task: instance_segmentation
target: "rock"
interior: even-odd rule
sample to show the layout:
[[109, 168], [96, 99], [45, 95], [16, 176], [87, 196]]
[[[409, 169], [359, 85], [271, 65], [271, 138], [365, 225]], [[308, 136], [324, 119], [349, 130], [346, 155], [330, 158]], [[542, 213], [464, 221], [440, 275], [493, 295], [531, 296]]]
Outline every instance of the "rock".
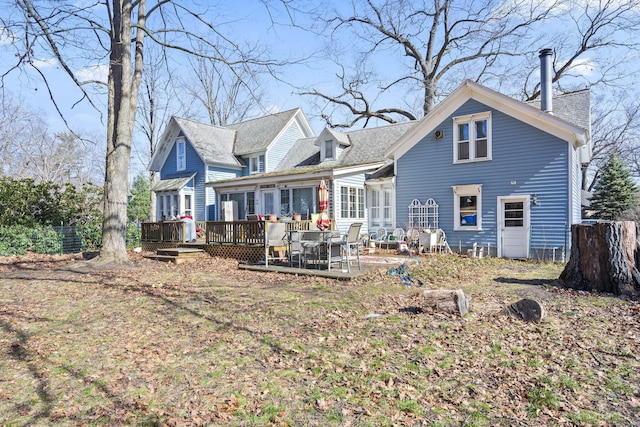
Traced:
[[464, 315], [470, 311], [471, 303], [470, 297], [466, 296], [462, 290], [458, 289], [459, 290], [427, 290], [423, 291], [423, 309], [454, 314]]
[[528, 299], [523, 299], [508, 306], [503, 310], [503, 314], [518, 318], [526, 321], [541, 322], [546, 316], [546, 312], [543, 305], [536, 300]]

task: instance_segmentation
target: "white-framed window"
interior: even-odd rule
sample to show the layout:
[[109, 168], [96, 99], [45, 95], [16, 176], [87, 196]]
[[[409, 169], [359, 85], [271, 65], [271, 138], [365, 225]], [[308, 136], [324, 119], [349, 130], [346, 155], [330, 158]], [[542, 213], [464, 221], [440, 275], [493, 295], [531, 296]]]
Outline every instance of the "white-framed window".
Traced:
[[365, 217], [365, 207], [364, 188], [342, 186], [340, 187], [341, 201], [341, 218], [362, 219]]
[[462, 185], [453, 187], [454, 201], [454, 230], [462, 231], [467, 230], [482, 230], [482, 185]]
[[264, 166], [264, 155], [257, 155], [255, 156], [251, 156], [249, 159], [249, 172], [250, 174], [261, 173], [265, 171]]
[[370, 209], [369, 212], [370, 228], [375, 229], [381, 227], [391, 227], [394, 222], [393, 218], [392, 195], [392, 190], [387, 188], [371, 188], [370, 195], [369, 205]]
[[186, 169], [186, 144], [184, 138], [181, 138], [176, 141], [176, 171], [182, 171]]
[[453, 163], [462, 163], [491, 160], [492, 156], [491, 131], [491, 112], [482, 113], [453, 118], [454, 123], [453, 158]]
[[328, 160], [335, 159], [336, 153], [336, 149], [335, 142], [332, 140], [327, 140], [323, 142], [323, 159], [321, 160]]
[[258, 156], [254, 156], [249, 158], [249, 166], [250, 172], [251, 174], [260, 172], [259, 171], [259, 158]]

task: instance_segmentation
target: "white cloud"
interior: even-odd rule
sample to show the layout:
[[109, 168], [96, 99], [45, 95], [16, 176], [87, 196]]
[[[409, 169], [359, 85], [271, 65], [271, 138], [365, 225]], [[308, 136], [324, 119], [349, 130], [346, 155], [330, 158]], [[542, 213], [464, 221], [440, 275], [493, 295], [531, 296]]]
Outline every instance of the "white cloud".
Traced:
[[3, 46], [12, 44], [15, 42], [16, 38], [15, 34], [10, 30], [5, 27], [1, 27], [3, 28], [0, 28], [0, 46]]
[[83, 82], [90, 81], [98, 81], [103, 83], [107, 83], [108, 77], [108, 66], [101, 64], [83, 68], [76, 73], [76, 77], [79, 81]]
[[[590, 58], [585, 58], [581, 59], [578, 59], [574, 61], [570, 68], [571, 73], [577, 75], [581, 75], [585, 77], [589, 77], [593, 75], [595, 70], [599, 68], [597, 64]], [[559, 64], [559, 66], [563, 66], [565, 64]]]
[[49, 58], [45, 59], [35, 59], [32, 61], [32, 65], [40, 69], [46, 68], [55, 67], [58, 65], [58, 61], [54, 58]]

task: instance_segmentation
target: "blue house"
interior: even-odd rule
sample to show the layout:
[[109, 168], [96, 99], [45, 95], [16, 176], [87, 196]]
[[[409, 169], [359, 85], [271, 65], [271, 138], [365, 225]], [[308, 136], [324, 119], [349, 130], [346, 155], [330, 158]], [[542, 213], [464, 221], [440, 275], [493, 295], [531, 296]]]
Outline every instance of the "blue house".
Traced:
[[[150, 163], [149, 170], [159, 172], [160, 180], [152, 185], [156, 200], [156, 220], [186, 215], [192, 216], [195, 220], [214, 221], [220, 218], [219, 197], [211, 187], [206, 187], [205, 182], [229, 179], [269, 172], [276, 167], [299, 139], [313, 136], [314, 132], [300, 109], [294, 109], [223, 127], [214, 126], [172, 116], [162, 135]], [[244, 211], [237, 213], [244, 219], [246, 206], [252, 206], [252, 201], [246, 199], [246, 194], [234, 193], [230, 199], [238, 198], [238, 204]]]
[[[441, 228], [446, 234], [448, 243], [454, 251], [464, 252], [475, 244], [497, 256], [515, 258], [560, 258], [570, 247], [569, 226], [581, 220], [582, 165], [588, 162], [591, 153], [589, 92], [584, 90], [551, 98], [550, 84], [542, 94], [542, 107], [518, 101], [471, 81], [466, 81], [432, 110], [385, 153], [394, 163], [393, 171], [396, 223]], [[415, 207], [425, 210], [428, 202], [438, 208], [428, 216], [416, 214]]]

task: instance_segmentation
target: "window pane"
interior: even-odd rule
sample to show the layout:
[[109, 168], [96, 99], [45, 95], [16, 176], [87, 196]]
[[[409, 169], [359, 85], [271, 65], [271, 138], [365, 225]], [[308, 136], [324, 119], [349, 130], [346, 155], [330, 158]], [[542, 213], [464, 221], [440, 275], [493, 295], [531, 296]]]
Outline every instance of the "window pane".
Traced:
[[469, 159], [469, 142], [463, 142], [458, 144], [458, 160], [464, 160]]
[[248, 215], [251, 214], [255, 214], [255, 193], [253, 192], [247, 192], [246, 196], [247, 202], [246, 214]]
[[341, 187], [341, 217], [344, 218], [348, 218], [349, 206], [349, 188], [347, 187]]
[[468, 141], [469, 139], [469, 126], [468, 122], [463, 124], [459, 124], [458, 127], [458, 140], [461, 141]]
[[356, 218], [356, 201], [357, 203], [356, 196], [356, 189], [354, 188], [350, 188], [349, 195], [349, 218]]
[[[287, 215], [291, 209], [290, 198], [290, 190], [288, 189], [284, 189], [280, 190], [280, 201], [281, 211], [285, 211], [286, 209]], [[303, 213], [301, 212], [295, 212], [298, 213]]]
[[365, 205], [364, 194], [364, 189], [359, 189], [357, 190], [358, 194], [358, 218], [364, 218]]
[[487, 137], [487, 123], [486, 119], [481, 121], [477, 121], [475, 122], [476, 128], [476, 136], [475, 134], [476, 139], [488, 138]]
[[477, 196], [459, 196], [460, 218], [460, 226], [477, 226]]
[[308, 188], [297, 188], [292, 190], [293, 196], [293, 213], [297, 213], [304, 214], [308, 215], [315, 212], [315, 206], [313, 202], [313, 198], [315, 190], [312, 186]]
[[486, 139], [476, 140], [476, 158], [486, 158], [487, 156], [487, 141]]
[[505, 227], [520, 227], [524, 226], [524, 202], [511, 202], [509, 203], [505, 203], [504, 208]]

